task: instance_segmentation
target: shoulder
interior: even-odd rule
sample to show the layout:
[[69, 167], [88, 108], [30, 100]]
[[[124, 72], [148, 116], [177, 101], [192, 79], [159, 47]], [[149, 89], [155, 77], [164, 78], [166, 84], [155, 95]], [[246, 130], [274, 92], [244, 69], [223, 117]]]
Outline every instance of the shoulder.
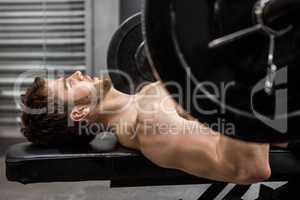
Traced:
[[161, 82], [160, 81], [156, 81], [158, 82], [151, 83], [144, 86], [139, 93], [140, 95], [144, 95], [146, 94], [158, 92], [161, 88], [162, 87], [163, 87]]
[[166, 89], [163, 83], [158, 81], [147, 85], [141, 90], [139, 94], [138, 94], [141, 98], [151, 100], [160, 100], [160, 101], [164, 99], [171, 99], [172, 94], [171, 96], [170, 94]]

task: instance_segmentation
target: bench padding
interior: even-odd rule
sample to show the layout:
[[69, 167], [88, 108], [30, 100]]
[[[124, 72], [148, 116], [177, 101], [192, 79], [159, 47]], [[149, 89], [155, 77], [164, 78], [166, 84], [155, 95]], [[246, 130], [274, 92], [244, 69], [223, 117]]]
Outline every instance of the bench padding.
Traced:
[[[76, 181], [101, 180], [107, 180], [111, 181], [112, 187], [129, 186], [158, 185], [171, 185], [212, 183], [212, 181], [207, 180], [191, 176], [176, 170], [164, 169], [156, 166], [144, 157], [138, 152], [134, 151], [110, 144], [105, 146], [102, 141], [95, 140], [90, 146], [73, 149], [68, 148], [62, 149], [39, 147], [33, 145], [29, 143], [23, 143], [12, 146], [7, 153], [6, 160], [6, 174], [8, 180], [20, 182], [24, 184], [32, 183], [53, 182]], [[277, 150], [270, 151], [270, 160], [273, 174], [271, 180], [277, 181], [286, 180], [290, 177], [300, 174], [300, 163], [293, 153], [287, 151]]]

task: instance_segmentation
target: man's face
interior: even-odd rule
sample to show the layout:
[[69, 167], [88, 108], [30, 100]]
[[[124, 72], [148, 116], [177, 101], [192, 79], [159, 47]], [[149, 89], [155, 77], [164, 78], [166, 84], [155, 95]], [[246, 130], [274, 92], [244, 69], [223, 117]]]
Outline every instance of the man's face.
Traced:
[[98, 102], [102, 100], [110, 89], [112, 85], [110, 79], [106, 77], [100, 78], [91, 78], [90, 76], [84, 75], [79, 71], [78, 71], [67, 77], [65, 77], [52, 81], [48, 79], [47, 84], [50, 90], [53, 91], [54, 95], [65, 102], [71, 102], [75, 105], [79, 103], [80, 104], [85, 104]]

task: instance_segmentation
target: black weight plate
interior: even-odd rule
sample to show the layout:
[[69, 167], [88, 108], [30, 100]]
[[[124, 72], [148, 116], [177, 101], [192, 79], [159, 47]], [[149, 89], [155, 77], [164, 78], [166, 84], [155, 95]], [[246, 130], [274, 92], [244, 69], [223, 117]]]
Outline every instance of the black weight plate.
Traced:
[[137, 92], [144, 84], [155, 81], [152, 75], [152, 72], [145, 56], [144, 57], [143, 43], [143, 39], [141, 29], [141, 15], [140, 13], [131, 17], [123, 23], [113, 36], [108, 49], [107, 60], [108, 70], [113, 83], [114, 87], [120, 91], [129, 94], [133, 94]]
[[[165, 82], [174, 81], [181, 85], [184, 97], [181, 101], [184, 107], [202, 122], [208, 124], [214, 129], [230, 136], [244, 140], [258, 142], [281, 142], [294, 139], [299, 139], [300, 135], [297, 130], [297, 123], [300, 123], [300, 118], [297, 112], [300, 108], [300, 99], [298, 83], [300, 56], [300, 35], [299, 20], [293, 20], [293, 29], [285, 35], [276, 39], [275, 61], [279, 68], [279, 75], [287, 75], [280, 78], [285, 82], [278, 84], [273, 95], [267, 95], [263, 90], [253, 91], [259, 82], [263, 84], [266, 77], [269, 39], [265, 34], [255, 33], [224, 46], [211, 50], [208, 45], [214, 39], [254, 25], [253, 18], [253, 7], [257, 0], [191, 0], [187, 3], [181, 0], [152, 1], [146, 0], [143, 6], [143, 31], [146, 42], [146, 51], [149, 56], [149, 60], [154, 70], [158, 72], [160, 79]], [[193, 103], [193, 92], [203, 97]], [[177, 93], [176, 87], [166, 86], [171, 93]], [[214, 100], [207, 98], [211, 95], [216, 95]], [[274, 112], [276, 104], [278, 107], [279, 113]], [[284, 105], [288, 106], [286, 112], [282, 109]], [[208, 110], [217, 112], [212, 113], [204, 112]], [[207, 82], [213, 85], [203, 86]]]

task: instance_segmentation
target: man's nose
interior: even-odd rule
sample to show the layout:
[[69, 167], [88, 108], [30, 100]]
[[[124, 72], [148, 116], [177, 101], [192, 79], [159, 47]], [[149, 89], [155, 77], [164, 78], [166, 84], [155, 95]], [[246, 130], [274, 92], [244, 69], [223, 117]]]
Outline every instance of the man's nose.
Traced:
[[80, 71], [76, 71], [72, 76], [72, 77], [80, 80], [82, 77], [82, 73]]
[[81, 76], [83, 74], [79, 71], [77, 71], [73, 74], [76, 76]]

